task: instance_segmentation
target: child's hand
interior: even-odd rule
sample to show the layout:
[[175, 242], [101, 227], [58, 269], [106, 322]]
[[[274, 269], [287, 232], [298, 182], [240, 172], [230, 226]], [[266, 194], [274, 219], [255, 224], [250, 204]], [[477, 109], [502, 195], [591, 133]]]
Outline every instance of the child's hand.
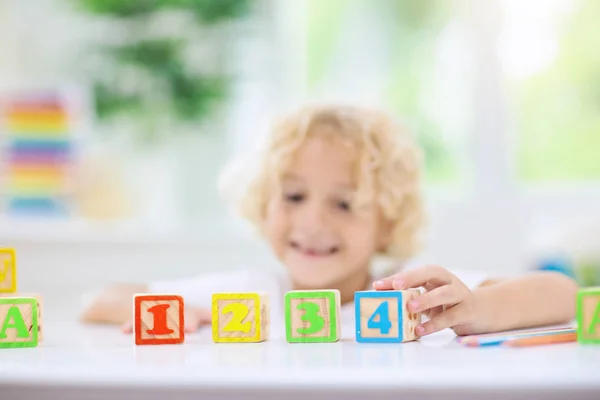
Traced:
[[[212, 314], [210, 309], [198, 308], [194, 308], [186, 307], [184, 314], [185, 327], [184, 328], [185, 332], [188, 333], [195, 332], [200, 326], [211, 324], [212, 320]], [[131, 321], [124, 323], [121, 328], [124, 333], [133, 333], [133, 325]]]
[[425, 293], [408, 302], [407, 306], [410, 312], [420, 312], [430, 319], [416, 328], [417, 335], [422, 336], [448, 328], [452, 328], [457, 335], [463, 335], [476, 330], [475, 325], [478, 321], [478, 306], [475, 295], [463, 282], [443, 267], [435, 265], [429, 265], [417, 269], [401, 272], [384, 279], [374, 282], [373, 287], [377, 290], [404, 290], [421, 287], [425, 289]]

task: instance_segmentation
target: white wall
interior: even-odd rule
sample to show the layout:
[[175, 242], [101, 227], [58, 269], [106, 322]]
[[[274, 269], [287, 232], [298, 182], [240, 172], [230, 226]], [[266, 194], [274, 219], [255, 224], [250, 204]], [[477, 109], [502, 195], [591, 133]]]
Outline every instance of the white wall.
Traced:
[[[259, 240], [250, 238], [237, 222], [231, 220], [216, 194], [216, 174], [230, 152], [243, 150], [246, 144], [241, 138], [248, 138], [262, 128], [274, 105], [283, 108], [297, 100], [293, 86], [288, 87], [290, 96], [278, 103], [272, 92], [291, 84], [290, 76], [296, 76], [298, 54], [290, 51], [290, 36], [277, 35], [288, 28], [289, 9], [282, 7], [275, 10], [280, 23], [270, 28], [272, 42], [247, 39], [241, 42], [238, 50], [245, 60], [242, 78], [238, 83], [227, 127], [231, 132], [227, 139], [201, 139], [197, 169], [188, 171], [188, 180], [194, 201], [204, 201], [194, 223], [187, 225], [186, 214], [178, 215], [179, 223], [165, 225], [166, 214], [150, 214], [164, 217], [158, 222], [149, 218], [140, 224], [110, 226], [63, 223], [51, 223], [39, 225], [0, 219], [0, 246], [16, 247], [18, 254], [20, 290], [46, 291], [62, 287], [85, 289], [112, 281], [134, 281], [181, 277], [197, 273], [250, 266], [260, 268], [277, 268], [268, 250]], [[485, 49], [494, 37], [495, 23], [486, 20], [485, 6], [473, 6], [472, 21], [480, 33], [475, 44], [482, 50], [474, 80], [474, 103], [480, 109], [472, 129], [472, 145], [467, 155], [473, 174], [472, 186], [464, 192], [450, 193], [432, 190], [429, 199], [431, 221], [425, 258], [452, 268], [481, 269], [494, 274], [510, 274], [527, 268], [539, 249], [579, 248], [580, 253], [594, 253], [600, 246], [598, 239], [580, 232], [594, 232], [600, 225], [600, 191], [589, 185], [579, 188], [556, 188], [545, 191], [520, 188], [513, 183], [510, 161], [509, 117], [503, 110], [503, 89], [497, 75], [499, 67], [494, 53]], [[47, 83], [64, 78], [60, 58], [75, 39], [60, 40], [73, 35], [60, 10], [54, 7], [53, 0], [12, 1], [0, 2], [0, 36], [11, 40], [0, 40], [0, 76], [3, 83], [24, 80], [37, 75], [36, 81]], [[134, 180], [144, 177], [138, 184], [142, 189], [156, 177], [141, 171]], [[33, 24], [46, 36], [40, 43], [33, 39], [34, 31], [23, 32]], [[50, 61], [49, 66], [26, 64], [34, 55]], [[24, 15], [31, 15], [31, 21], [27, 22], [6, 11], [18, 9]], [[164, 204], [159, 202], [155, 207], [167, 209], [171, 200], [167, 196]], [[261, 68], [267, 55], [270, 68]], [[266, 84], [275, 75], [275, 88]], [[203, 184], [194, 186], [194, 177]], [[274, 53], [272, 45], [282, 51]], [[569, 230], [574, 232], [569, 243]]]

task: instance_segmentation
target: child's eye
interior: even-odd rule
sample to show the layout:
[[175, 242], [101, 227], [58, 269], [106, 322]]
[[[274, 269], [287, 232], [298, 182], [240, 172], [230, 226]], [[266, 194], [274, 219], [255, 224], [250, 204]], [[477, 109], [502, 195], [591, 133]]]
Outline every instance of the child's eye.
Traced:
[[338, 208], [344, 211], [350, 211], [350, 203], [346, 201], [341, 201], [337, 203]]
[[304, 195], [299, 193], [293, 193], [291, 194], [286, 194], [285, 197], [287, 201], [295, 203], [300, 202], [304, 199]]

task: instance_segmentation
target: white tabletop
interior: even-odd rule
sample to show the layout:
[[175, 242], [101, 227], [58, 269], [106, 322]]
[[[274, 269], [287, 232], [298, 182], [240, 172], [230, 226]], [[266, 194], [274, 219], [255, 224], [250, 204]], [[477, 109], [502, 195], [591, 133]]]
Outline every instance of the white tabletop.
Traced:
[[527, 348], [465, 348], [456, 343], [452, 332], [447, 330], [412, 343], [396, 344], [360, 344], [355, 342], [351, 331], [337, 344], [290, 344], [280, 339], [254, 344], [213, 344], [208, 329], [187, 336], [183, 345], [135, 346], [131, 335], [123, 335], [116, 327], [80, 325], [72, 313], [51, 311], [46, 307], [44, 340], [37, 349], [1, 349], [0, 354], [0, 399], [60, 398], [65, 399], [103, 399], [136, 398], [169, 400], [193, 398], [254, 398], [295, 399], [320, 398], [363, 399], [373, 393], [378, 399], [429, 398], [480, 398], [485, 394], [485, 399], [521, 397], [529, 399], [580, 398], [600, 399], [600, 346], [585, 346], [574, 343]]

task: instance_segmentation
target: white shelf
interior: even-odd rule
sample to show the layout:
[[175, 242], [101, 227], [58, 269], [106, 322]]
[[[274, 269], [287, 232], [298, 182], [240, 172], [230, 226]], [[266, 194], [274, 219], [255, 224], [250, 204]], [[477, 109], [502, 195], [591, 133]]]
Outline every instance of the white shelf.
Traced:
[[99, 221], [50, 219], [44, 220], [32, 220], [0, 217], [0, 246], [16, 243], [70, 243], [74, 244], [93, 243], [136, 244], [166, 244], [170, 243], [183, 244], [199, 244], [217, 246], [233, 241], [241, 243], [255, 241], [251, 237], [236, 231], [221, 219], [217, 221], [206, 221], [200, 228], [166, 227], [161, 227], [135, 222], [120, 221], [108, 222]]

